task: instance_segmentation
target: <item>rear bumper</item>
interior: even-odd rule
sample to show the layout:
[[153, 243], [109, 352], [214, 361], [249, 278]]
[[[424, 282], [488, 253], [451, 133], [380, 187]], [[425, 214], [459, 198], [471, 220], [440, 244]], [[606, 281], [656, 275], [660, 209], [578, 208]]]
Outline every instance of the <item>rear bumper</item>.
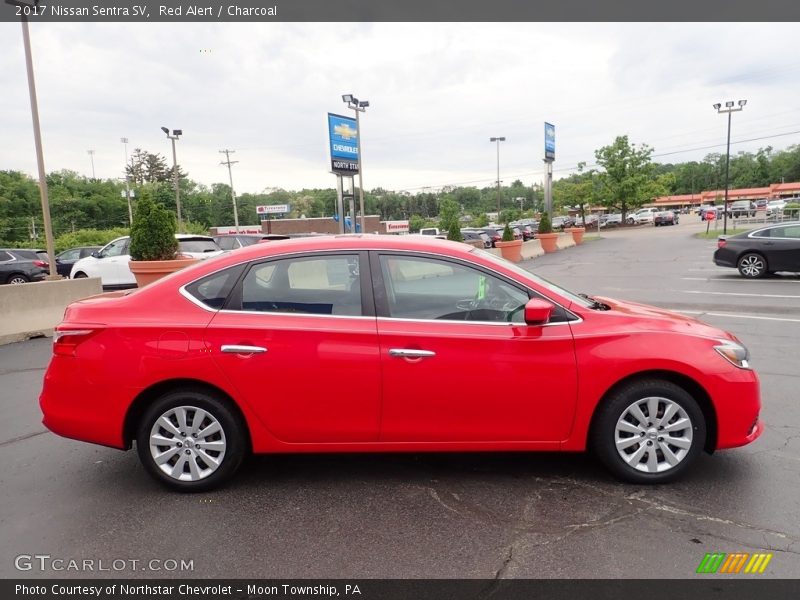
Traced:
[[42, 423], [52, 432], [64, 437], [121, 449], [125, 448], [123, 429], [126, 409], [128, 404], [117, 397], [113, 386], [99, 386], [81, 373], [74, 360], [68, 357], [54, 356], [45, 375], [43, 387], [39, 402], [43, 417]]

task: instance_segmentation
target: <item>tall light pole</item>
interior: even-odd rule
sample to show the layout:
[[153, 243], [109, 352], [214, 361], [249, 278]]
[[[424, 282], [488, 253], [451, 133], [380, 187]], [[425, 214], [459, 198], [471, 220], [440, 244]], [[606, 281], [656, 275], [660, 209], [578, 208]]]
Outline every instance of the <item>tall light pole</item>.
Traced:
[[182, 130], [174, 129], [171, 136], [167, 127], [161, 127], [161, 129], [172, 142], [173, 164], [173, 181], [175, 189], [178, 229], [180, 233], [182, 229], [182, 222], [178, 173], [175, 142], [178, 140], [180, 135], [182, 135]]
[[[362, 177], [363, 169], [362, 151], [361, 148], [360, 113], [364, 112], [369, 105], [369, 101], [361, 101], [350, 94], [346, 94], [341, 96], [349, 108], [355, 111], [357, 126], [357, 149], [359, 161], [359, 185], [360, 209], [361, 217], [360, 221], [361, 227], [361, 233], [365, 233], [365, 215], [364, 202], [363, 181]], [[353, 228], [355, 231], [355, 222]]]
[[123, 137], [119, 139], [124, 146], [125, 158], [125, 167], [124, 174], [125, 178], [126, 196], [127, 203], [129, 215], [129, 221], [132, 226], [132, 214], [131, 195], [129, 182], [128, 165], [128, 157], [127, 150], [128, 138]]
[[497, 148], [497, 213], [498, 223], [500, 216], [501, 193], [500, 180], [500, 161], [499, 148], [500, 142], [506, 141], [506, 137], [490, 137], [490, 142], [496, 142]]
[[723, 234], [727, 233], [728, 196], [729, 188], [729, 170], [730, 148], [731, 118], [731, 113], [734, 112], [742, 111], [748, 100], [738, 100], [738, 108], [734, 108], [735, 104], [734, 101], [727, 101], [723, 110], [721, 103], [714, 104], [713, 107], [719, 114], [727, 113], [728, 117], [727, 136], [726, 164], [725, 183], [724, 208], [723, 215]]
[[[50, 272], [48, 279], [61, 279], [56, 270], [56, 266], [48, 190], [43, 155], [36, 89], [33, 68], [32, 55], [27, 17], [23, 9], [21, 13], [21, 20], [25, 58], [33, 128], [39, 178], [39, 184], [48, 259]], [[28, 3], [12, 0], [6, 0], [7, 4], [30, 10], [38, 5], [38, 0]]]
[[237, 234], [240, 232], [239, 225], [236, 198], [233, 185], [232, 176], [231, 165], [240, 162], [238, 161], [231, 161], [229, 155], [236, 151], [227, 149], [218, 151], [226, 155], [226, 161], [222, 161], [220, 164], [228, 166], [230, 184], [232, 201], [234, 214], [235, 230]]
[[96, 179], [95, 173], [95, 169], [93, 157], [95, 152], [95, 150], [91, 149], [86, 151], [90, 157], [92, 169], [92, 179]]

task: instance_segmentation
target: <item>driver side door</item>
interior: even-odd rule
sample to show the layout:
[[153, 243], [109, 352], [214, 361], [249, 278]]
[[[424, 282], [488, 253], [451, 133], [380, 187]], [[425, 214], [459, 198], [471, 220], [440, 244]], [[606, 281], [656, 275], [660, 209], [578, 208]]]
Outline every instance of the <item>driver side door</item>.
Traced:
[[568, 320], [535, 326], [524, 324], [524, 304], [535, 294], [520, 284], [481, 267], [456, 260], [423, 255], [373, 252], [370, 259], [374, 285], [382, 376], [381, 442], [469, 442], [544, 442], [556, 447], [555, 442], [566, 438], [574, 415], [577, 391], [577, 375], [573, 339]]

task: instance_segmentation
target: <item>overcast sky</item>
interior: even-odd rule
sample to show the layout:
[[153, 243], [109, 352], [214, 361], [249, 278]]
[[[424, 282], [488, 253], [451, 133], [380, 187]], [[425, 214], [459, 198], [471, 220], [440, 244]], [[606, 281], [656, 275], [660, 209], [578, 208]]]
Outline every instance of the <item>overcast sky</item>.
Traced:
[[[732, 152], [770, 145], [777, 149], [800, 143], [800, 83], [799, 24], [537, 24], [231, 23], [199, 24], [177, 23], [91, 24], [32, 23], [31, 31], [46, 170], [70, 169], [91, 176], [89, 149], [93, 149], [97, 178], [121, 177], [124, 163], [122, 136], [130, 138], [129, 152], [138, 147], [172, 158], [170, 146], [159, 126], [184, 129], [178, 145], [178, 159], [191, 178], [203, 183], [228, 182], [219, 149], [236, 149], [233, 177], [238, 194], [270, 188], [334, 187], [335, 179], [329, 172], [326, 112], [349, 114], [340, 96], [349, 92], [371, 103], [361, 122], [365, 187], [415, 191], [447, 185], [491, 185], [496, 179], [496, 148], [490, 136], [506, 136], [500, 148], [501, 179], [506, 183], [520, 178], [527, 186], [542, 179], [543, 121], [556, 124], [556, 177], [569, 172], [579, 161], [594, 162], [594, 150], [623, 134], [654, 147], [659, 162], [684, 162], [725, 150], [726, 119], [711, 108], [718, 101], [748, 99], [745, 111], [733, 115], [732, 141], [794, 133], [733, 145]], [[36, 173], [36, 166], [20, 24], [0, 22], [0, 168]]]

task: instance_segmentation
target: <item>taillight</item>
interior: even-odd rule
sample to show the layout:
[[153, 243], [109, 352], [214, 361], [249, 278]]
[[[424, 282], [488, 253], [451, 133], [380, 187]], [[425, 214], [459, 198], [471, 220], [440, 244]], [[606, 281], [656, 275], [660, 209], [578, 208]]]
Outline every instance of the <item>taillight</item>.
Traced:
[[39, 260], [34, 260], [33, 262], [34, 266], [42, 268], [47, 268], [50, 266], [47, 262]]
[[97, 329], [57, 329], [54, 331], [53, 346], [53, 354], [60, 356], [67, 356], [74, 357], [78, 346], [100, 331]]
[[717, 245], [718, 249], [723, 248], [726, 246], [727, 240], [725, 239], [720, 238], [719, 240], [718, 238], [718, 243]]

